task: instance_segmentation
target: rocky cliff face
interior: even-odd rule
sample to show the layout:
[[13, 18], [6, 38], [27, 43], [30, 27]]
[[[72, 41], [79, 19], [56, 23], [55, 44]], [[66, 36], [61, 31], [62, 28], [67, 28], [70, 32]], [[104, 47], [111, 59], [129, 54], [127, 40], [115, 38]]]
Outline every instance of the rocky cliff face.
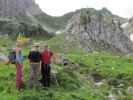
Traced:
[[80, 44], [85, 50], [89, 52], [95, 50], [101, 50], [117, 52], [126, 53], [132, 53], [133, 51], [133, 44], [128, 37], [128, 36], [124, 35], [127, 33], [125, 33], [126, 31], [120, 26], [124, 23], [125, 19], [124, 19], [112, 14], [112, 13], [105, 8], [102, 8], [104, 9], [98, 11], [94, 9], [84, 9], [76, 11], [76, 12], [69, 22], [68, 23], [66, 30], [66, 40], [72, 43], [73, 42], [80, 42]]
[[[34, 25], [38, 26], [38, 25], [42, 27], [50, 33], [55, 33], [56, 31], [64, 29], [68, 20], [71, 18], [73, 13], [69, 13], [63, 16], [59, 17], [55, 17], [48, 15], [41, 11], [41, 10], [37, 4], [36, 5], [35, 0], [0, 0], [0, 21], [3, 21], [1, 22], [0, 23], [0, 24], [4, 22], [5, 22], [5, 19], [7, 22], [7, 20], [11, 22], [20, 24], [21, 22], [25, 23], [29, 25]], [[0, 30], [0, 32], [1, 33], [5, 34], [6, 29], [5, 31], [4, 32]], [[0, 29], [2, 29], [3, 31], [3, 24], [0, 27]], [[16, 25], [13, 27], [17, 27]], [[7, 24], [7, 23], [8, 22], [4, 23]], [[2, 20], [4, 19], [4, 21]], [[4, 28], [5, 29], [7, 28]]]
[[130, 36], [133, 36], [133, 17], [131, 18], [121, 25], [121, 26], [125, 32], [126, 34], [132, 41], [133, 43], [133, 37]]
[[33, 15], [40, 14], [41, 12], [40, 8], [38, 6], [34, 1], [35, 0], [0, 0], [0, 16], [3, 17], [11, 17], [23, 15], [27, 12], [28, 12]]
[[48, 15], [44, 13], [43, 13], [39, 15], [35, 16], [38, 21], [43, 24], [46, 28], [47, 29], [52, 32], [56, 32], [56, 31], [65, 29], [65, 28], [67, 24], [68, 20], [70, 20], [73, 15], [73, 12], [69, 12], [71, 13], [68, 13], [64, 15], [59, 17], [55, 17]]
[[43, 13], [39, 7], [35, 2], [34, 0], [0, 0], [0, 34], [14, 34], [20, 32], [26, 32], [30, 34], [31, 35], [33, 35], [34, 32], [34, 35], [39, 35], [39, 34], [43, 35], [47, 35], [50, 33], [46, 31], [45, 27], [43, 27], [43, 26], [35, 17], [35, 16], [40, 14]]

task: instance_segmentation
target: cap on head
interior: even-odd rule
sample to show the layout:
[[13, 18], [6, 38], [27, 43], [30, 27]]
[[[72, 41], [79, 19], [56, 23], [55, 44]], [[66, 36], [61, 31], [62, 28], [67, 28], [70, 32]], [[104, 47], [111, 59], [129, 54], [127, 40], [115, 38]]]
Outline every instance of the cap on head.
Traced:
[[39, 43], [35, 43], [31, 46], [34, 47], [39, 47], [40, 44]]

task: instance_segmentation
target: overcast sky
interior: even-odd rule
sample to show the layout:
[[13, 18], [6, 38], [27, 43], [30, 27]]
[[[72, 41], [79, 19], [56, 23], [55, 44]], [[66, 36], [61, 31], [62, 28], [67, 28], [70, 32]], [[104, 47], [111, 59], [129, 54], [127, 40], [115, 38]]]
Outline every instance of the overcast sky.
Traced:
[[111, 11], [115, 14], [116, 14], [122, 17], [129, 17], [133, 16], [133, 0], [37, 0], [35, 1], [39, 4], [41, 9], [48, 14], [52, 15], [53, 16], [60, 16], [66, 13], [71, 11], [75, 11], [76, 9], [88, 7], [89, 8], [93, 8], [100, 9], [104, 7], [108, 8]]

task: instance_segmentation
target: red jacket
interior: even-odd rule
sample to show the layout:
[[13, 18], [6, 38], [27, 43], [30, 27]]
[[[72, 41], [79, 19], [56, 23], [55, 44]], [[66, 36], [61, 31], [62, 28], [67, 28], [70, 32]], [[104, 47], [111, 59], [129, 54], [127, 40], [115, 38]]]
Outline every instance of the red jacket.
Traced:
[[49, 64], [52, 56], [53, 54], [53, 53], [47, 50], [46, 50], [42, 52], [41, 55], [41, 59], [42, 63], [47, 64]]

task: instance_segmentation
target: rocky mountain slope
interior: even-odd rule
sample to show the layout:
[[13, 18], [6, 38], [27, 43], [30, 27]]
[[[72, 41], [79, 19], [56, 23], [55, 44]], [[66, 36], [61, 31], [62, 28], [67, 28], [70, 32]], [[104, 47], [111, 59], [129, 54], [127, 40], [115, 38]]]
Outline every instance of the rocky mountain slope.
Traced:
[[87, 9], [82, 9], [75, 12], [75, 13], [71, 19], [68, 23], [66, 30], [66, 41], [69, 41], [69, 43], [79, 42], [79, 45], [87, 51], [90, 52], [96, 50], [102, 50], [114, 52], [119, 53], [117, 52], [126, 53], [132, 53], [133, 51], [133, 44], [126, 34], [127, 34], [127, 31], [120, 26], [127, 21], [125, 19], [112, 14], [110, 11], [105, 8], [102, 9], [98, 11], [94, 9], [85, 8]]
[[46, 14], [47, 13], [42, 13], [38, 15], [35, 16], [36, 20], [37, 18], [39, 22], [44, 26], [45, 26], [46, 29], [52, 32], [55, 32], [59, 30], [65, 29], [66, 26], [69, 19], [71, 19], [72, 15], [73, 17], [73, 12], [69, 12], [71, 13], [68, 13], [62, 16], [58, 17], [51, 16]]
[[34, 1], [35, 0], [0, 0], [0, 16], [5, 17], [12, 17], [16, 16], [25, 15], [26, 12], [28, 12], [32, 14], [32, 15], [36, 15], [41, 13], [42, 12], [40, 8], [38, 6]]
[[50, 34], [44, 30], [46, 29], [44, 28], [43, 27], [34, 17], [34, 16], [39, 14], [42, 13], [41, 9], [39, 7], [35, 2], [34, 0], [0, 0], [0, 34], [14, 34], [20, 32], [26, 32], [32, 35], [33, 31], [35, 35], [40, 34], [44, 33], [42, 34], [46, 35], [44, 34]]
[[131, 18], [121, 25], [121, 26], [124, 30], [127, 36], [133, 41], [133, 38], [130, 36], [133, 35], [133, 17]]
[[[68, 20], [72, 17], [72, 13], [70, 13], [60, 17], [53, 17], [44, 13], [39, 7], [34, 0], [0, 0], [0, 33], [3, 34], [9, 34], [16, 33], [22, 31], [26, 31], [31, 34], [32, 33], [36, 34], [40, 28], [44, 30], [40, 33], [48, 33], [46, 34], [54, 33], [59, 30], [64, 28]], [[10, 26], [11, 24], [11, 28]], [[10, 30], [7, 30], [8, 29]], [[35, 30], [36, 29], [38, 30]]]

